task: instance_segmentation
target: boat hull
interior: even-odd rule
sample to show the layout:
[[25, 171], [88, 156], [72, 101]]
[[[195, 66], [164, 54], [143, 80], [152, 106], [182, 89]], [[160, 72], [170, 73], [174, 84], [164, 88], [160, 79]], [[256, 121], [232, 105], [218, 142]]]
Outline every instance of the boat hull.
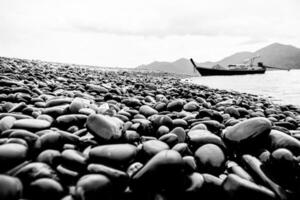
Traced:
[[239, 75], [256, 74], [264, 74], [266, 70], [265, 68], [260, 69], [246, 70], [232, 70], [220, 69], [206, 68], [197, 66], [196, 69], [202, 76], [209, 76], [226, 75]]

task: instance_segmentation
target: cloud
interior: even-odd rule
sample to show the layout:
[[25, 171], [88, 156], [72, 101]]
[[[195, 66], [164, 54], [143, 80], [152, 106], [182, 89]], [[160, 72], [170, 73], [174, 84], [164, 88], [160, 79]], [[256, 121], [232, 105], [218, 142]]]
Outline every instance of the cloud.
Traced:
[[154, 21], [148, 24], [156, 24], [156, 26], [144, 24], [137, 26], [130, 24], [124, 27], [118, 25], [110, 24], [93, 23], [85, 22], [75, 22], [71, 24], [70, 30], [74, 31], [83, 32], [102, 33], [120, 35], [132, 35], [149, 37], [150, 36], [156, 37], [179, 36], [191, 35], [208, 36], [244, 36], [255, 37], [262, 36], [266, 37], [271, 36], [283, 36], [287, 37], [296, 35], [300, 31], [290, 32], [286, 32], [286, 25], [276, 26], [269, 26], [269, 22], [263, 21], [259, 22], [255, 17], [247, 19], [234, 19], [230, 18], [226, 19], [216, 19], [207, 21], [199, 19], [196, 23], [194, 19], [198, 16], [185, 16], [184, 19], [172, 18], [164, 22], [156, 22]]
[[10, 23], [9, 27], [16, 27], [22, 30], [33, 29], [47, 31], [70, 31], [120, 35], [132, 35], [148, 37], [160, 37], [193, 35], [212, 36], [246, 36], [254, 38], [275, 36], [282, 37], [297, 37], [300, 33], [300, 29], [298, 25], [300, 18], [298, 1], [288, 0], [283, 5], [282, 1], [276, 0], [263, 1], [257, 0], [226, 0], [228, 1], [216, 0], [205, 1], [197, 0], [187, 0], [183, 1], [177, 0], [167, 1], [169, 0], [162, 1], [154, 0], [150, 1], [136, 0], [119, 1], [113, 0], [109, 1], [93, 0], [82, 1], [78, 0], [68, 1], [39, 1], [29, 0], [25, 2], [13, 0], [5, 0], [0, 9], [0, 19]]
[[257, 44], [266, 43], [270, 43], [269, 39], [268, 38], [258, 37], [252, 37], [246, 40], [241, 42], [240, 44], [243, 45], [250, 45]]
[[216, 60], [238, 51], [253, 51], [271, 42], [289, 43], [300, 46], [299, 36], [300, 32], [299, 22], [300, 18], [300, 1], [294, 0], [283, 1], [279, 0], [211, 0], [207, 1], [197, 0], [118, 0], [42, 0], [0, 0], [0, 56], [16, 56], [30, 58], [37, 58], [56, 61], [76, 62], [81, 63], [118, 66], [135, 66], [155, 60], [175, 60], [182, 57], [194, 57], [197, 61]]
[[148, 37], [157, 37], [180, 36], [192, 35], [207, 36], [230, 36], [234, 37], [239, 36], [255, 38], [262, 37], [296, 37], [300, 32], [299, 26], [297, 25], [300, 20], [300, 16], [294, 4], [278, 4], [278, 1], [267, 1], [264, 4], [259, 1], [235, 1], [233, 0], [224, 2], [213, 0], [205, 4], [201, 1], [162, 1], [160, 5], [155, 4], [145, 4], [143, 8], [140, 3], [122, 8], [117, 5], [114, 12], [107, 12], [101, 9], [102, 14], [93, 13], [88, 17], [82, 16], [68, 19], [73, 31], [111, 34], [120, 35], [132, 35]]

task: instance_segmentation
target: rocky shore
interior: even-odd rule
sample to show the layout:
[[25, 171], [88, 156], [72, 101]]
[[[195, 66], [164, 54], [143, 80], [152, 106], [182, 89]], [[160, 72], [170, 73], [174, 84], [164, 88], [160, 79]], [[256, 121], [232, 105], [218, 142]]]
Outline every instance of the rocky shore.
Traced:
[[216, 199], [229, 200], [296, 199], [300, 199], [300, 109], [292, 105], [278, 105], [252, 94], [225, 91], [182, 82], [178, 75], [132, 71], [110, 71], [73, 65], [4, 58], [0, 59], [0, 200], [7, 200], [49, 200], [68, 200], [117, 199], [130, 200], [141, 199], [158, 200], [181, 199]]

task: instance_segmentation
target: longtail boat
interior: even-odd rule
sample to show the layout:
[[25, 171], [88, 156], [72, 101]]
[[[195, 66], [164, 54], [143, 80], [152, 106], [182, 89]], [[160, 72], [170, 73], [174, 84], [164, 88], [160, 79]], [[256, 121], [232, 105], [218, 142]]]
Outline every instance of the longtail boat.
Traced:
[[209, 68], [205, 67], [197, 66], [193, 60], [194, 59], [190, 59], [195, 69], [203, 76], [225, 75], [237, 75], [256, 74], [264, 74], [266, 70], [266, 68], [274, 68], [272, 67], [264, 66], [263, 63], [259, 62], [258, 62], [257, 66], [255, 66], [251, 64], [251, 66], [246, 66], [241, 67], [234, 65], [230, 65], [226, 68], [223, 67], [219, 65], [213, 66], [215, 67]]

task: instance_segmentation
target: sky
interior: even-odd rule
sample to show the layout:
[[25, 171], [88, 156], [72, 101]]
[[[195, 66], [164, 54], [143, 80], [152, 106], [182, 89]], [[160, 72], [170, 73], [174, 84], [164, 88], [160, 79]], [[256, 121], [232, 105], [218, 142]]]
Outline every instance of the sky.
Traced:
[[300, 0], [294, 0], [161, 0], [25, 0], [0, 0], [0, 56], [12, 57], [81, 64], [96, 65], [107, 67], [134, 67], [156, 61], [174, 61], [181, 58], [194, 58], [197, 62], [216, 61], [237, 52], [244, 51], [253, 51], [275, 42], [294, 45], [300, 48]]

